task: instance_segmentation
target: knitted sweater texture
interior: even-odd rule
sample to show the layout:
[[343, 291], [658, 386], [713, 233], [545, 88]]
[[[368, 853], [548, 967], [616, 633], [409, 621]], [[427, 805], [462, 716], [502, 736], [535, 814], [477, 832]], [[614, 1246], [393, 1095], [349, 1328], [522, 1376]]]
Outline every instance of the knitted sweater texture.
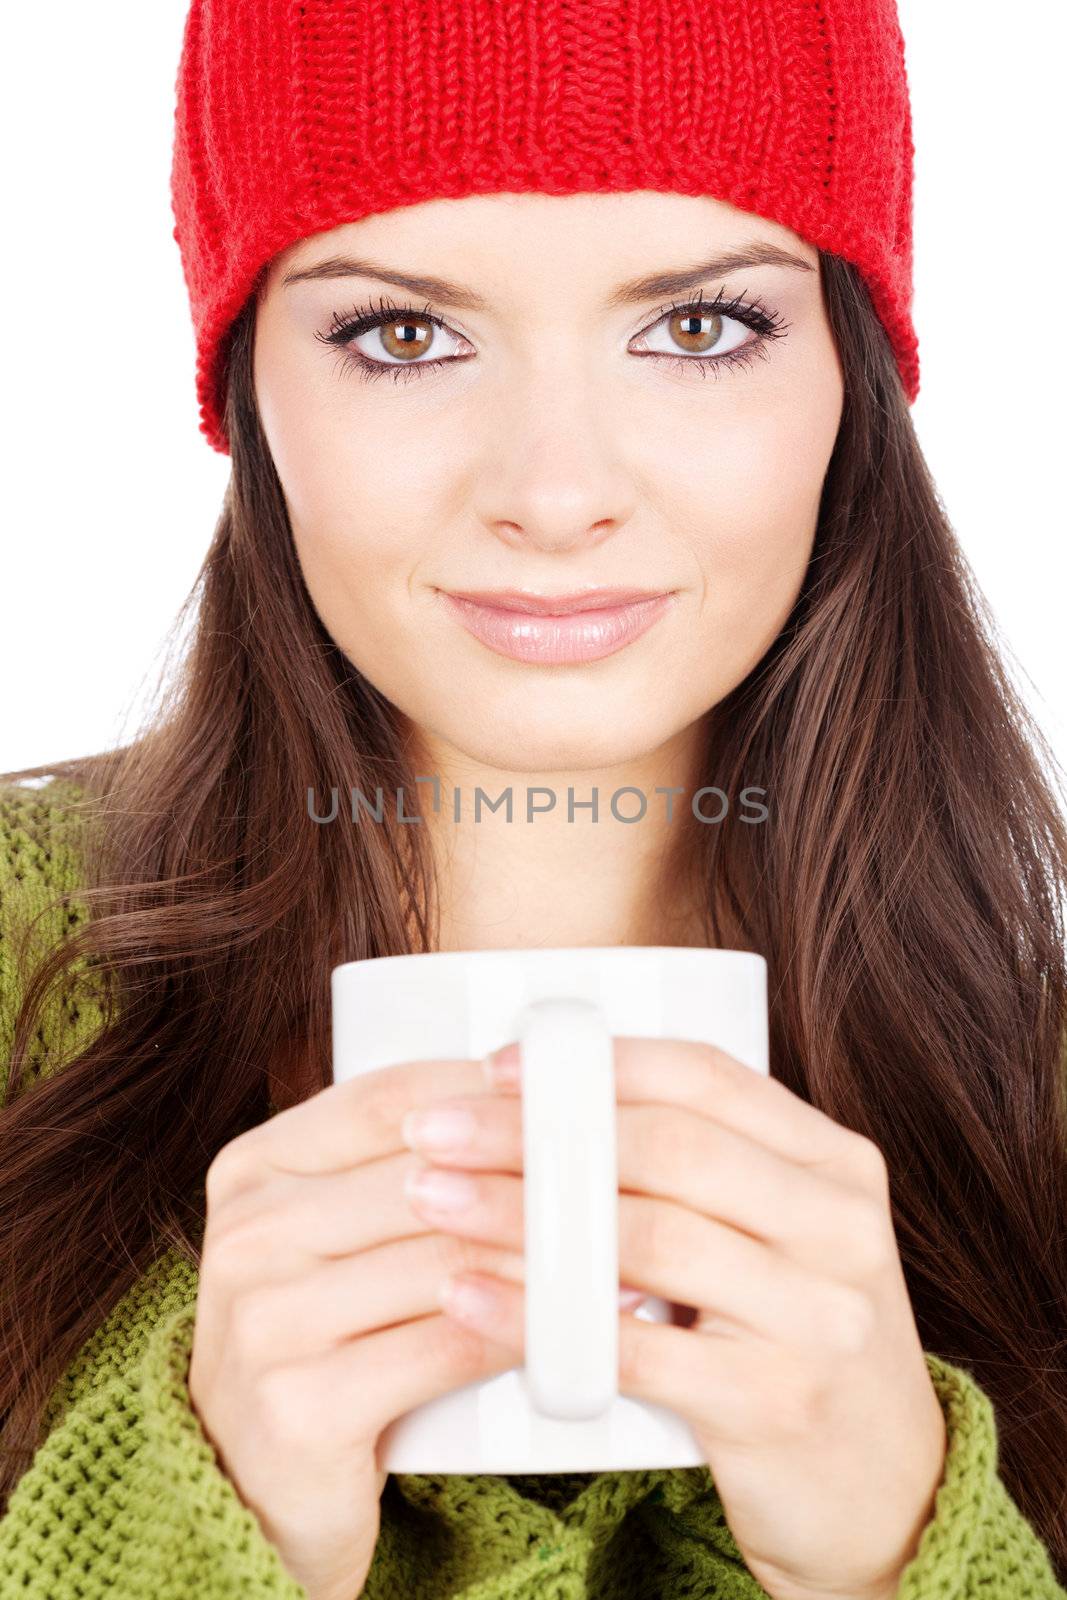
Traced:
[[[15, 1488], [0, 1524], [0, 1600], [307, 1600], [221, 1466], [190, 1404], [187, 1379], [197, 1293], [197, 1264], [173, 1250], [159, 1257], [82, 1347], [50, 1398], [34, 1458]], [[390, 1474], [382, 1494], [380, 1535], [361, 1600], [762, 1600], [767, 1594], [745, 1567], [707, 1467], [528, 1476]], [[997, 1475], [997, 1429], [992, 1404], [968, 1371], [926, 1352], [927, 1366], [947, 1420], [947, 1457], [932, 1516], [899, 1586], [898, 1600], [1067, 1600], [1044, 1547]], [[77, 855], [62, 835], [65, 809], [78, 792], [68, 780], [40, 786], [0, 785], [0, 1084], [5, 1083], [19, 993], [12, 955], [16, 933], [58, 892], [79, 887]], [[49, 1014], [20, 1094], [69, 1056], [71, 1041], [87, 1044], [101, 1019], [89, 973], [81, 969]], [[88, 914], [76, 907], [43, 916], [35, 949], [47, 949]]]

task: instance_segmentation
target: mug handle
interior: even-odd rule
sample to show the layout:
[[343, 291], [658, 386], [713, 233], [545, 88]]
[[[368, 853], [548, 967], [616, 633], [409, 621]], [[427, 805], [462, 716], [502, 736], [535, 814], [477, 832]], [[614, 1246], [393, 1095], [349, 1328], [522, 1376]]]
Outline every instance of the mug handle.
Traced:
[[531, 1405], [547, 1416], [576, 1420], [600, 1417], [618, 1396], [618, 1199], [615, 1080], [612, 1036], [602, 1009], [588, 1000], [562, 997], [531, 1002], [515, 1024], [522, 1062], [522, 1110], [524, 1159], [525, 1375]]

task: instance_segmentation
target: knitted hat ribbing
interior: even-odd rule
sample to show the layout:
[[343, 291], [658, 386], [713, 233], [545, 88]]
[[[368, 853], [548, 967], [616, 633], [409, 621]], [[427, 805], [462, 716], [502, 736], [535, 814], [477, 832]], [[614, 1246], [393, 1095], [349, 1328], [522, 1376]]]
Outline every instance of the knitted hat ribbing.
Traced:
[[859, 268], [892, 345], [908, 401], [919, 393], [918, 347], [912, 323], [912, 138], [903, 42], [894, 0], [301, 0], [190, 0], [177, 79], [171, 198], [196, 337], [200, 429], [215, 449], [229, 453], [223, 423], [226, 335], [266, 261], [300, 239], [374, 213], [438, 197], [531, 190], [553, 193], [653, 189], [718, 198], [788, 227], [814, 246], [839, 254]]

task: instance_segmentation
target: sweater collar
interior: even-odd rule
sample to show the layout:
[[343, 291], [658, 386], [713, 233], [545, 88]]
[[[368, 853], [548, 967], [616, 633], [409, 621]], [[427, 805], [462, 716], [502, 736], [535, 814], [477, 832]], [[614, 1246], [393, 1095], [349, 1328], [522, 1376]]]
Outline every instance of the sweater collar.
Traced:
[[540, 1534], [551, 1542], [567, 1534], [578, 1534], [595, 1545], [607, 1539], [629, 1511], [644, 1502], [674, 1514], [686, 1513], [698, 1503], [705, 1504], [721, 1519], [721, 1505], [707, 1465], [695, 1467], [605, 1471], [594, 1476], [559, 1512], [522, 1492], [522, 1486], [531, 1480], [507, 1475], [419, 1474], [391, 1474], [389, 1480], [406, 1503], [430, 1514], [459, 1531], [468, 1525], [476, 1532], [484, 1524], [513, 1530], [524, 1550], [532, 1535]]
[[726, 1575], [740, 1599], [763, 1594], [747, 1574], [707, 1466], [673, 1469], [612, 1470], [595, 1475], [560, 1512], [521, 1492], [517, 1485], [543, 1481], [502, 1475], [389, 1474], [381, 1500], [381, 1559], [396, 1566], [406, 1592], [449, 1592], [461, 1600], [516, 1600], [517, 1596], [582, 1594], [611, 1551], [623, 1549], [614, 1535], [629, 1512], [641, 1521], [646, 1548], [657, 1550], [665, 1570], [674, 1570], [680, 1561], [688, 1571], [694, 1560]]
[[[459, 1600], [515, 1600], [522, 1595], [560, 1595], [560, 1600], [601, 1589], [605, 1567], [625, 1563], [633, 1542], [615, 1535], [626, 1514], [641, 1521], [641, 1545], [663, 1573], [713, 1573], [738, 1600], [756, 1600], [764, 1593], [747, 1572], [706, 1465], [532, 1477], [491, 1474], [389, 1474], [382, 1494], [377, 1559], [389, 1576], [388, 1594], [452, 1594]], [[556, 1478], [590, 1479], [558, 1512], [517, 1488], [545, 1485]], [[629, 1578], [610, 1592], [629, 1592]]]

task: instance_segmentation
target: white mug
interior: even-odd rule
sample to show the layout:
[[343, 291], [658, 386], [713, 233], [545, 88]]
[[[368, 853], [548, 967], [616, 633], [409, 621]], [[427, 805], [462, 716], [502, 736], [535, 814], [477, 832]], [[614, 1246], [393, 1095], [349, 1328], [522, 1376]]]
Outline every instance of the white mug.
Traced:
[[[347, 962], [331, 973], [333, 1072], [336, 1083], [405, 1060], [478, 1057], [516, 1039], [521, 1047], [524, 1205], [525, 1364], [434, 1398], [394, 1420], [381, 1435], [378, 1468], [396, 1473], [525, 1474], [683, 1467], [704, 1464], [706, 1459], [685, 1419], [666, 1408], [627, 1396], [618, 1390], [618, 1198], [613, 1035], [690, 1039], [715, 1044], [756, 1072], [769, 1074], [765, 958], [743, 951], [663, 946], [544, 948], [406, 954]], [[672, 1320], [668, 1302], [650, 1295], [634, 1315], [658, 1323]]]

